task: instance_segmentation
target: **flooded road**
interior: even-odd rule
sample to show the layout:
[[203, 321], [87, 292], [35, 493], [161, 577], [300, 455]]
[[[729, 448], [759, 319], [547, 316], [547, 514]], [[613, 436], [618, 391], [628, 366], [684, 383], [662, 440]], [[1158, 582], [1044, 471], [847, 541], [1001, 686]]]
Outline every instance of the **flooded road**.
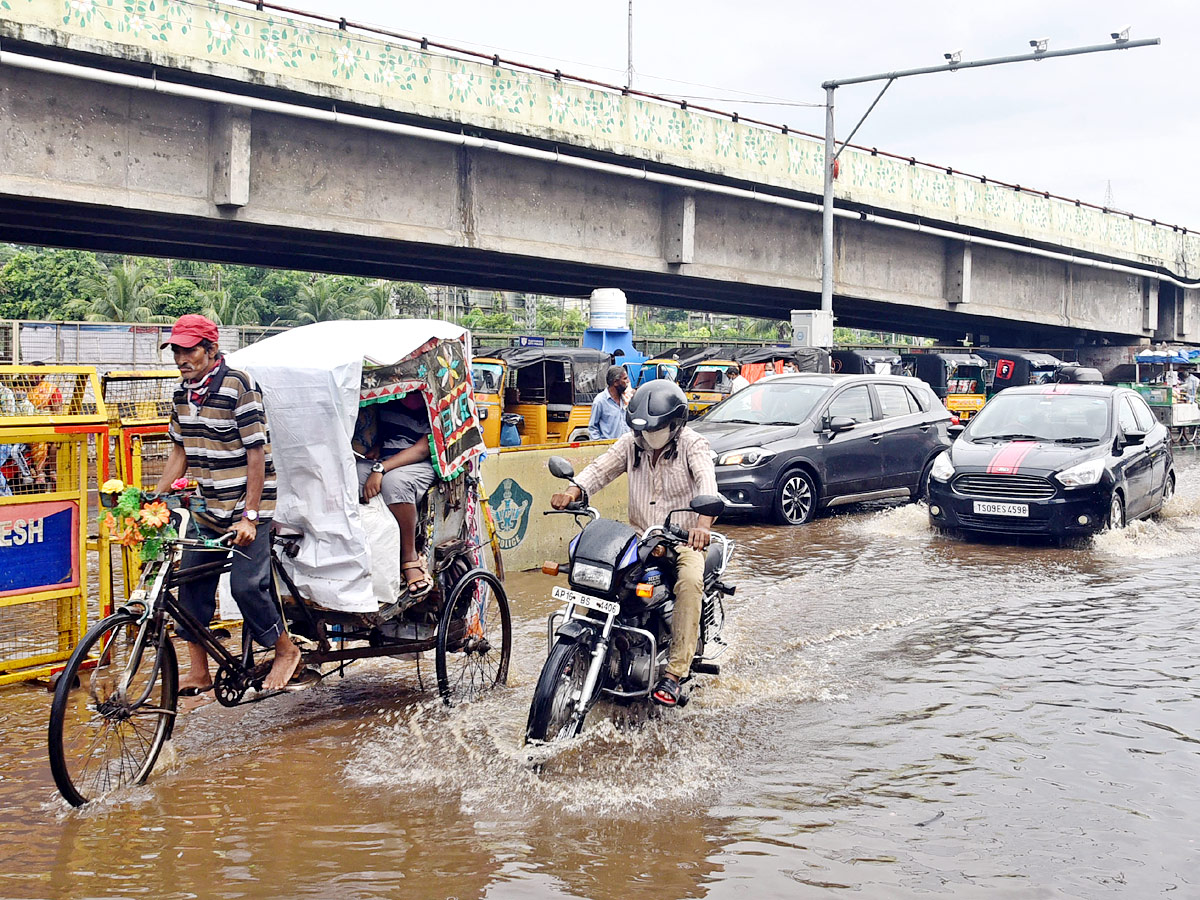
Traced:
[[[510, 686], [480, 702], [449, 711], [420, 685], [413, 661], [371, 660], [312, 690], [233, 710], [191, 702], [149, 784], [77, 812], [54, 792], [44, 749], [50, 695], [32, 687], [0, 692], [0, 897], [656, 898], [837, 896], [1096, 897], [1200, 896], [1200, 640], [1200, 460], [1187, 451], [1179, 457], [1179, 491], [1163, 517], [1074, 547], [969, 543], [930, 532], [922, 506], [863, 509], [792, 529], [748, 525], [726, 529], [737, 541], [723, 674], [698, 689], [688, 707], [624, 730], [593, 716], [582, 740], [534, 758], [519, 745], [534, 681], [543, 658], [550, 578], [510, 575], [515, 642]], [[431, 660], [419, 673], [430, 686]]]

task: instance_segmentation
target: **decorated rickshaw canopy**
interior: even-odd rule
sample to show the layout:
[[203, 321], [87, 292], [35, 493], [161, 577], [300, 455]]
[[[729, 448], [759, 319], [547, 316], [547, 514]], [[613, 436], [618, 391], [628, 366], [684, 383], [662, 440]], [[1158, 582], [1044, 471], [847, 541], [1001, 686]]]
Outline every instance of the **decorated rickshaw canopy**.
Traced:
[[298, 582], [322, 607], [370, 612], [378, 607], [371, 590], [370, 559], [358, 506], [359, 489], [352, 441], [360, 405], [382, 402], [412, 390], [421, 390], [431, 420], [434, 467], [443, 479], [451, 479], [483, 452], [468, 369], [469, 335], [463, 328], [438, 320], [399, 319], [321, 322], [283, 332], [229, 354], [229, 365], [246, 371], [260, 384], [268, 418], [278, 485], [276, 521], [304, 533], [299, 556], [290, 563]]

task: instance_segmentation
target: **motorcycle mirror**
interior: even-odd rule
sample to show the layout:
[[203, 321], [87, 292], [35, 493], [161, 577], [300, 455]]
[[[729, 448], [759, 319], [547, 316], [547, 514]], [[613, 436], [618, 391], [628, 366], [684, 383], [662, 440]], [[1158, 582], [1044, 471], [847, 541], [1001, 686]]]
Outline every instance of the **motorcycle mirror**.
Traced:
[[571, 479], [574, 475], [574, 471], [572, 465], [564, 458], [557, 456], [551, 456], [547, 464], [550, 472], [554, 477], [562, 479]]
[[693, 498], [690, 504], [691, 510], [701, 515], [713, 518], [717, 518], [725, 513], [726, 501], [719, 495], [700, 495]]

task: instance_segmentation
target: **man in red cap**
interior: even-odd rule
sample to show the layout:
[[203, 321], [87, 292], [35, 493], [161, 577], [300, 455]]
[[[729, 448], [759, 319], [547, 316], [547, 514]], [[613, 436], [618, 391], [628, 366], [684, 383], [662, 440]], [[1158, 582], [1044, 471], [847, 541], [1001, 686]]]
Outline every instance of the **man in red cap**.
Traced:
[[[270, 524], [275, 507], [276, 487], [267, 419], [258, 386], [248, 374], [228, 367], [219, 349], [217, 325], [202, 315], [189, 314], [179, 317], [162, 349], [170, 345], [183, 380], [175, 392], [168, 434], [174, 445], [156, 489], [162, 493], [187, 472], [196, 480], [207, 509], [194, 511], [193, 518], [203, 538], [233, 531], [236, 548], [230, 571], [230, 588], [249, 632], [258, 644], [276, 650], [272, 666], [263, 683], [264, 691], [283, 689], [290, 681], [300, 661], [300, 653], [288, 634], [270, 591]], [[219, 575], [180, 584], [178, 601], [202, 623], [212, 619]], [[213, 688], [207, 653], [182, 626], [177, 632], [188, 642], [190, 670], [180, 681], [181, 695], [197, 695]], [[213, 552], [187, 551], [181, 565], [187, 567], [213, 561]]]

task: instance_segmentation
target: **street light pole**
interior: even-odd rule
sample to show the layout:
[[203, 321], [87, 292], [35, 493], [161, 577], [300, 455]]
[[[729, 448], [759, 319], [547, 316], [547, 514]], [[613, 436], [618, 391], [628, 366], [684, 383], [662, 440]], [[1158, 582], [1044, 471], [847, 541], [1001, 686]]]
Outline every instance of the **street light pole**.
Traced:
[[[1036, 48], [1032, 53], [964, 62], [959, 60], [957, 52], [944, 54], [949, 61], [945, 64], [858, 77], [825, 81], [822, 85], [826, 93], [826, 116], [822, 229], [821, 311], [832, 316], [833, 276], [833, 214], [834, 208], [833, 177], [836, 160], [883, 95], [895, 80], [903, 77], [1045, 59], [1157, 45], [1161, 43], [1159, 38], [1129, 40], [1126, 28], [1123, 32], [1113, 34], [1113, 43], [1051, 51], [1047, 49], [1047, 40], [1031, 40], [1030, 45]], [[875, 81], [886, 81], [884, 86], [839, 149], [835, 150], [834, 125], [834, 92], [838, 87]]]

